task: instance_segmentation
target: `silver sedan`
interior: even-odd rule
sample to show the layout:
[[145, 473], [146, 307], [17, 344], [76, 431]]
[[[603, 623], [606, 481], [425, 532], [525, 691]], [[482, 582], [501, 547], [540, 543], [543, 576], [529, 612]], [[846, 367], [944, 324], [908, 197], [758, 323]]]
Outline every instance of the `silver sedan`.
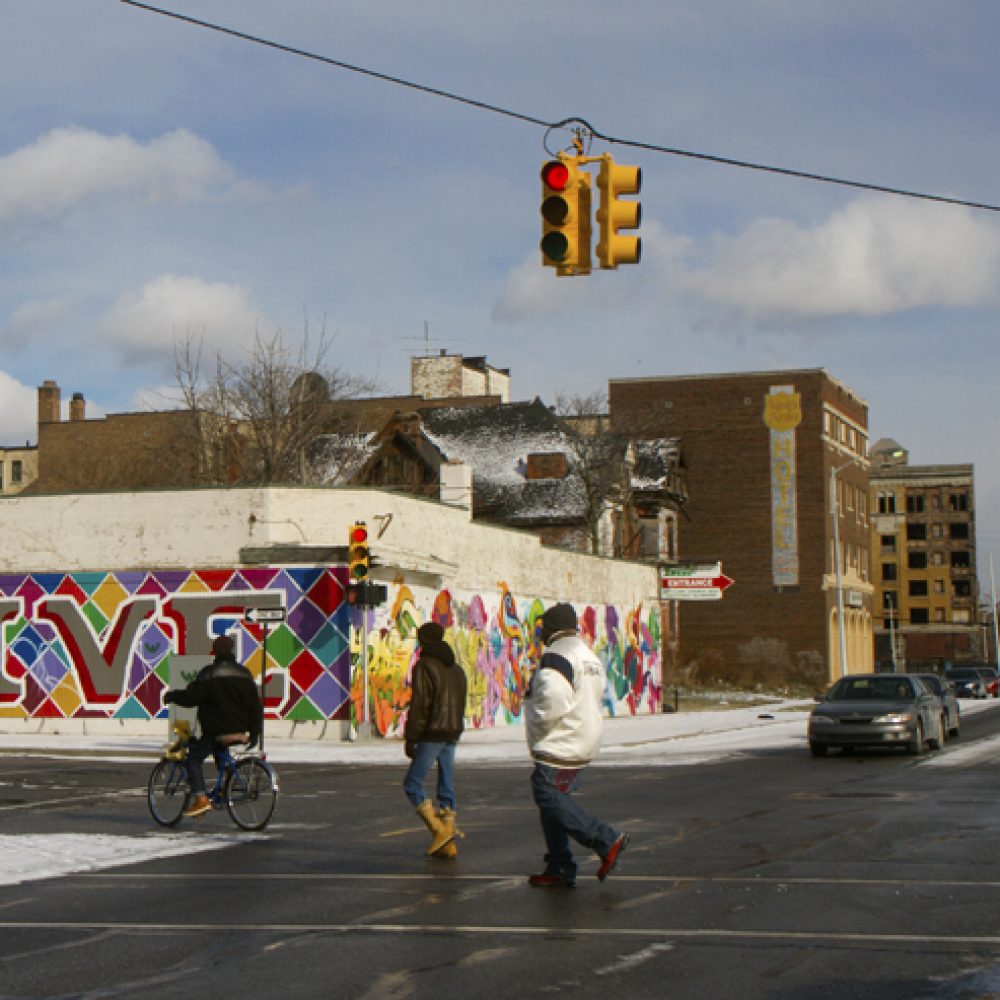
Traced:
[[814, 756], [824, 756], [830, 747], [839, 747], [846, 752], [859, 748], [878, 747], [900, 747], [912, 754], [921, 754], [927, 745], [939, 749], [943, 744], [947, 727], [940, 700], [915, 676], [892, 674], [860, 674], [843, 677], [819, 701], [811, 713], [808, 726], [809, 747]]

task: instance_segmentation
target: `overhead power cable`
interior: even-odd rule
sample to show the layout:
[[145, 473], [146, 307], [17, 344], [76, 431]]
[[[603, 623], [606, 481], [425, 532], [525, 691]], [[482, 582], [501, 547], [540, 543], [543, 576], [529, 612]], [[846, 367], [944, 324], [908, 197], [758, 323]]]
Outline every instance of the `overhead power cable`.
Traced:
[[993, 212], [1000, 212], [1000, 205], [916, 191], [893, 186], [855, 180], [661, 145], [605, 134], [593, 128], [583, 120], [576, 118], [553, 122], [486, 102], [329, 57], [156, 6], [139, 0], [120, 0], [123, 4], [265, 47], [452, 101], [548, 129], [563, 128], [573, 121], [585, 125], [593, 137], [611, 144], [750, 170], [834, 185]]

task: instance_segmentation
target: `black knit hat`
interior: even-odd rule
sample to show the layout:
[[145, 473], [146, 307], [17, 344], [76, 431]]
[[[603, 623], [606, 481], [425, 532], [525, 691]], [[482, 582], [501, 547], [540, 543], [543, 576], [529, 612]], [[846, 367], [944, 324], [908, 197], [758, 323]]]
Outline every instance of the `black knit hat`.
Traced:
[[425, 646], [431, 643], [441, 641], [444, 637], [444, 630], [440, 624], [434, 621], [428, 621], [419, 627], [417, 631], [418, 645]]
[[558, 632], [567, 631], [576, 631], [578, 626], [577, 615], [572, 605], [565, 603], [558, 603], [547, 609], [541, 617], [542, 625], [542, 635], [543, 641], [547, 641], [550, 636]]

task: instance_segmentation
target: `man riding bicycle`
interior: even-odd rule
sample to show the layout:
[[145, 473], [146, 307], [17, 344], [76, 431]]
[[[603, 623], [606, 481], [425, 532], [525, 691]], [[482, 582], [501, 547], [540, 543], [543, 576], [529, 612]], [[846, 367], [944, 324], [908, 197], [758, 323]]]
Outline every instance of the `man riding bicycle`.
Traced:
[[188, 818], [202, 815], [213, 808], [206, 792], [203, 764], [208, 755], [215, 752], [222, 737], [245, 733], [248, 748], [255, 746], [260, 738], [263, 708], [250, 670], [235, 661], [235, 645], [231, 636], [223, 635], [215, 639], [212, 648], [213, 662], [202, 669], [191, 683], [183, 690], [166, 692], [163, 702], [196, 709], [201, 736], [189, 742], [186, 765], [192, 798], [183, 815]]

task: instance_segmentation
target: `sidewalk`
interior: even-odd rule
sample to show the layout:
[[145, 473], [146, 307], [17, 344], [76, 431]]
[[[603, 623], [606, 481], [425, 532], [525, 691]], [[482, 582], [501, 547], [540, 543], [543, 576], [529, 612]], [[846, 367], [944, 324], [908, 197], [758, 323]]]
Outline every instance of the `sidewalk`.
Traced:
[[[750, 707], [613, 718], [605, 721], [603, 749], [595, 764], [607, 766], [636, 764], [660, 766], [717, 759], [744, 750], [804, 743], [806, 722], [812, 701], [778, 701]], [[104, 759], [148, 763], [159, 755], [167, 739], [165, 731], [162, 741], [134, 735], [77, 736], [45, 733], [14, 735], [0, 733], [0, 754], [22, 753], [45, 756], [71, 755], [77, 759]], [[402, 764], [405, 759], [401, 740], [377, 738], [357, 741], [269, 739], [265, 728], [265, 751], [273, 763]], [[487, 763], [521, 766], [528, 763], [523, 726], [510, 726], [466, 731], [458, 748], [462, 764]]]

